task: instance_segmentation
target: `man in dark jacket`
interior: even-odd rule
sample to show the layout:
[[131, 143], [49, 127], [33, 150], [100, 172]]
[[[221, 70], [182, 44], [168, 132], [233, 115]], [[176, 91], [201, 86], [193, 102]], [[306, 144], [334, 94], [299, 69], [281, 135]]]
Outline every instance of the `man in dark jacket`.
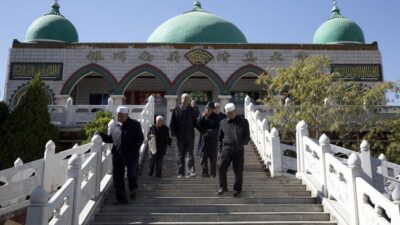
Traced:
[[[184, 92], [181, 97], [181, 104], [173, 110], [171, 119], [170, 126], [171, 135], [177, 139], [177, 145], [178, 151], [177, 156], [178, 174], [178, 178], [182, 178], [184, 176], [191, 177], [195, 176], [194, 159], [193, 153], [194, 145], [194, 129], [197, 125], [197, 119], [195, 116], [195, 112], [193, 108], [190, 104], [190, 96]], [[185, 162], [185, 156], [189, 157], [187, 166], [189, 171], [185, 171], [186, 167]]]
[[[203, 177], [216, 176], [217, 152], [218, 137], [219, 127], [219, 117], [214, 112], [214, 103], [209, 102], [206, 107], [206, 111], [203, 113], [198, 122], [198, 126], [200, 130], [202, 137], [201, 139], [202, 141], [200, 152], [201, 152], [201, 157], [202, 175]], [[210, 161], [210, 174], [208, 168], [208, 161]]]
[[150, 169], [149, 176], [152, 176], [155, 168], [155, 171], [156, 177], [160, 178], [162, 173], [162, 168], [163, 158], [166, 152], [168, 146], [172, 145], [171, 144], [171, 140], [168, 127], [164, 125], [164, 118], [161, 116], [157, 116], [156, 119], [156, 124], [152, 126], [151, 127], [147, 135], [149, 141], [151, 138], [155, 138], [156, 146], [156, 153], [154, 154], [153, 155], [150, 151], [150, 165], [149, 163]]
[[229, 102], [225, 107], [227, 114], [227, 118], [221, 121], [218, 142], [219, 154], [219, 168], [218, 166], [219, 176], [220, 188], [217, 195], [221, 195], [227, 191], [227, 171], [232, 161], [233, 167], [235, 177], [235, 181], [233, 189], [234, 191], [233, 196], [238, 197], [242, 190], [243, 175], [244, 159], [244, 145], [247, 145], [250, 140], [249, 124], [247, 120], [241, 117], [237, 116], [234, 104]]
[[215, 106], [214, 113], [218, 115], [219, 119], [219, 121], [221, 121], [227, 117], [224, 113], [221, 112], [221, 107], [220, 103], [215, 103]]
[[128, 178], [130, 195], [131, 199], [135, 199], [136, 193], [138, 172], [140, 148], [144, 140], [144, 137], [142, 131], [141, 124], [137, 121], [128, 117], [128, 108], [121, 106], [117, 108], [118, 118], [118, 123], [112, 121], [109, 126], [109, 134], [99, 133], [105, 143], [113, 143], [112, 152], [113, 174], [113, 178], [117, 201], [116, 204], [126, 204], [127, 200], [125, 190], [124, 180], [125, 174], [125, 166], [127, 169], [127, 174]]

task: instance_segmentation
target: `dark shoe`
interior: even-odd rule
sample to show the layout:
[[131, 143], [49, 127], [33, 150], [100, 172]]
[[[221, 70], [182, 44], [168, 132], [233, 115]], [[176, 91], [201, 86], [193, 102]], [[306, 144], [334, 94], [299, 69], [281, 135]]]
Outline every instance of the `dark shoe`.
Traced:
[[212, 175], [210, 176], [215, 178], [217, 176], [214, 174], [210, 174]]
[[233, 196], [234, 197], [239, 197], [241, 192], [239, 191], [234, 191]]
[[136, 191], [134, 190], [130, 190], [129, 194], [130, 192], [130, 197], [132, 200], [135, 199], [136, 195]]
[[206, 174], [201, 174], [202, 177], [210, 177], [210, 175]]
[[217, 193], [217, 195], [223, 195], [223, 193], [229, 191], [227, 189], [221, 188], [220, 188]]
[[118, 200], [112, 204], [116, 205], [127, 205], [128, 203], [129, 202], [125, 199], [123, 200]]

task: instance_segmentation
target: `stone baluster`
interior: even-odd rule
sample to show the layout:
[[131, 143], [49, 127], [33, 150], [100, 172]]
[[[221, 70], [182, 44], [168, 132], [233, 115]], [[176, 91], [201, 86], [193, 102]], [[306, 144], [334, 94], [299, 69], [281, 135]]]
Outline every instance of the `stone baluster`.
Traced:
[[396, 206], [394, 214], [392, 218], [392, 220], [391, 224], [400, 224], [400, 185], [397, 185], [397, 186], [393, 191], [391, 194], [392, 200], [393, 202]]
[[42, 186], [37, 186], [33, 191], [30, 197], [30, 205], [28, 206], [27, 213], [26, 225], [43, 225], [48, 224], [48, 217], [49, 213], [47, 207], [47, 205], [49, 197], [47, 193], [43, 188]]
[[304, 156], [303, 141], [303, 137], [309, 135], [308, 130], [308, 126], [304, 120], [301, 120], [296, 126], [296, 142], [297, 162], [297, 172], [296, 176], [299, 178], [301, 178], [301, 176], [304, 171]]
[[248, 119], [249, 117], [248, 118], [249, 114], [248, 116], [249, 112], [248, 107], [251, 102], [251, 100], [249, 96], [248, 95], [245, 97], [244, 108], [245, 118]]
[[328, 188], [327, 183], [326, 164], [326, 153], [331, 153], [330, 139], [329, 139], [327, 135], [323, 134], [319, 139], [319, 143], [321, 150], [321, 162], [322, 168], [321, 166], [323, 179], [322, 194], [326, 197], [328, 197]]
[[268, 146], [267, 143], [267, 139], [266, 135], [268, 131], [268, 121], [264, 118], [262, 121], [262, 141], [261, 139], [262, 143], [262, 153], [261, 151], [263, 162], [264, 160], [264, 164], [267, 165], [267, 161], [266, 163], [265, 159]]
[[356, 182], [356, 178], [361, 176], [362, 174], [362, 169], [361, 167], [362, 163], [357, 153], [353, 152], [350, 156], [347, 161], [348, 167], [350, 171], [350, 176], [348, 185], [349, 191], [348, 189], [349, 203], [348, 212], [350, 216], [350, 224], [348, 225], [359, 225], [359, 216], [358, 218], [359, 213], [358, 208]]
[[271, 131], [271, 167], [270, 171], [271, 173], [271, 177], [281, 176], [282, 172], [282, 153], [280, 139], [279, 132], [276, 128], [272, 128]]
[[69, 126], [73, 125], [73, 121], [75, 112], [74, 109], [73, 104], [73, 100], [70, 96], [67, 100], [66, 109], [66, 117], [65, 122], [67, 126]]
[[360, 146], [361, 154], [362, 167], [364, 174], [364, 178], [371, 186], [375, 187], [378, 191], [383, 192], [384, 190], [384, 177], [380, 174], [377, 173], [377, 168], [378, 168], [382, 165], [381, 161], [378, 165], [373, 165], [373, 158], [371, 155], [370, 147], [369, 143], [365, 140], [363, 140]]
[[74, 181], [74, 192], [72, 201], [72, 214], [71, 225], [78, 225], [79, 223], [79, 216], [80, 212], [79, 207], [80, 198], [81, 186], [81, 171], [82, 161], [81, 157], [76, 154], [75, 154], [69, 159], [68, 164], [68, 179], [73, 177]]
[[43, 186], [44, 190], [48, 193], [51, 193], [53, 190], [53, 174], [59, 162], [57, 161], [55, 153], [55, 147], [56, 149], [55, 143], [51, 140], [49, 141], [48, 141], [45, 147], [44, 160], [44, 165], [43, 182]]
[[101, 178], [102, 172], [102, 138], [98, 135], [94, 135], [92, 139], [91, 140], [91, 148], [92, 152], [96, 153], [96, 163], [95, 174], [96, 178], [95, 185], [95, 199], [97, 199], [100, 194], [100, 187], [102, 176]]

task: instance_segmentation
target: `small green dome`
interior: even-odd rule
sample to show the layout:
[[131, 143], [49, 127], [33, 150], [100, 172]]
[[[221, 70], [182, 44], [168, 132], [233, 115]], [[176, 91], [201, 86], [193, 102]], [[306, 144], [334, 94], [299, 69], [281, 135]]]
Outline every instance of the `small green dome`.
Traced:
[[233, 24], [219, 17], [204, 11], [201, 7], [201, 2], [195, 1], [193, 10], [172, 18], [160, 25], [150, 36], [147, 41], [149, 42], [164, 43], [247, 43], [247, 40], [243, 33]]
[[334, 6], [332, 10], [332, 15], [330, 19], [322, 24], [315, 33], [313, 41], [314, 44], [352, 44], [350, 43], [359, 44], [364, 44], [365, 42], [364, 34], [362, 30], [356, 23], [351, 20], [346, 18], [340, 14], [340, 10], [335, 1]]
[[25, 42], [64, 42], [69, 43], [78, 42], [79, 40], [77, 31], [73, 24], [62, 15], [59, 10], [60, 7], [57, 1], [52, 5], [52, 10], [50, 13], [36, 19], [29, 27], [25, 37]]

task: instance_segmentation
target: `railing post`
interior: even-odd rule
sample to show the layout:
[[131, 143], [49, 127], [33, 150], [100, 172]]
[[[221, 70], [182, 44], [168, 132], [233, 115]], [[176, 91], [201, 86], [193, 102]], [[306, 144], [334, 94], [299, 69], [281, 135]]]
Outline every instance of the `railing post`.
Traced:
[[361, 161], [357, 153], [352, 153], [348, 159], [347, 163], [350, 170], [350, 178], [348, 186], [349, 188], [348, 192], [349, 196], [349, 206], [350, 224], [348, 225], [358, 225], [359, 223], [359, 213], [358, 208], [357, 193], [356, 182], [356, 178], [361, 176], [362, 174]]
[[149, 101], [150, 106], [149, 108], [150, 116], [149, 120], [150, 118], [150, 124], [154, 124], [155, 108], [155, 99], [153, 95], [152, 94], [149, 98]]
[[331, 153], [330, 140], [327, 135], [323, 134], [319, 139], [319, 143], [321, 150], [321, 157], [322, 169], [323, 183], [322, 192], [325, 197], [328, 197], [328, 190], [327, 183], [326, 164], [326, 159], [325, 154], [327, 153]]
[[392, 219], [392, 224], [400, 224], [400, 185], [397, 185], [397, 186], [393, 191], [391, 195], [393, 203], [396, 205], [395, 211], [396, 210], [394, 213], [394, 217]]
[[37, 186], [33, 191], [30, 198], [30, 205], [28, 206], [27, 213], [26, 225], [43, 225], [48, 224], [48, 213], [49, 213], [47, 209], [48, 195], [42, 186]]
[[94, 135], [91, 141], [91, 149], [95, 154], [96, 152], [96, 167], [95, 174], [96, 178], [95, 187], [95, 198], [96, 200], [100, 193], [100, 186], [102, 178], [101, 176], [102, 174], [102, 138], [98, 135]]
[[280, 141], [279, 132], [275, 127], [271, 129], [271, 177], [280, 176], [282, 175], [282, 162], [281, 164], [282, 158], [281, 144]]
[[255, 129], [256, 127], [255, 131], [256, 143], [257, 148], [260, 148], [260, 144], [261, 142], [260, 138], [259, 129], [261, 125], [259, 122], [260, 115], [260, 111], [258, 110], [256, 110], [255, 115]]
[[55, 147], [56, 149], [55, 143], [51, 140], [46, 143], [44, 157], [44, 165], [43, 182], [42, 184], [44, 189], [47, 193], [51, 193], [53, 190], [53, 174], [56, 167], [56, 163], [55, 151]]
[[308, 126], [304, 120], [301, 120], [296, 126], [296, 142], [297, 162], [297, 170], [296, 177], [300, 178], [302, 176], [304, 168], [304, 156], [303, 141], [303, 137], [309, 135], [308, 130]]
[[81, 171], [82, 161], [81, 157], [76, 154], [75, 154], [69, 159], [68, 164], [68, 179], [73, 177], [74, 181], [74, 190], [72, 208], [72, 212], [71, 225], [78, 225], [79, 221], [79, 217], [80, 211], [79, 207], [81, 186]]
[[70, 96], [67, 100], [66, 109], [66, 119], [65, 121], [66, 125], [72, 125], [74, 116], [73, 101], [71, 97]]
[[112, 117], [113, 118], [115, 118], [114, 102], [113, 98], [109, 97], [108, 100], [107, 109], [110, 113], [111, 111]]
[[262, 148], [261, 152], [263, 161], [266, 166], [267, 166], [266, 157], [267, 147], [268, 147], [267, 145], [266, 134], [268, 131], [268, 124], [267, 119], [264, 118], [262, 121], [263, 132], [262, 133]]
[[248, 110], [248, 106], [251, 102], [251, 100], [249, 96], [247, 95], [246, 94], [244, 107], [245, 118], [248, 119], [248, 115], [249, 116], [248, 114], [249, 112]]
[[385, 187], [384, 186], [384, 179], [382, 175], [383, 174], [378, 174], [378, 168], [382, 165], [381, 161], [379, 164], [375, 165], [373, 159], [371, 155], [370, 147], [369, 143], [365, 140], [363, 140], [360, 146], [361, 153], [362, 169], [364, 173], [364, 178], [371, 186], [375, 187], [378, 191], [383, 192]]

